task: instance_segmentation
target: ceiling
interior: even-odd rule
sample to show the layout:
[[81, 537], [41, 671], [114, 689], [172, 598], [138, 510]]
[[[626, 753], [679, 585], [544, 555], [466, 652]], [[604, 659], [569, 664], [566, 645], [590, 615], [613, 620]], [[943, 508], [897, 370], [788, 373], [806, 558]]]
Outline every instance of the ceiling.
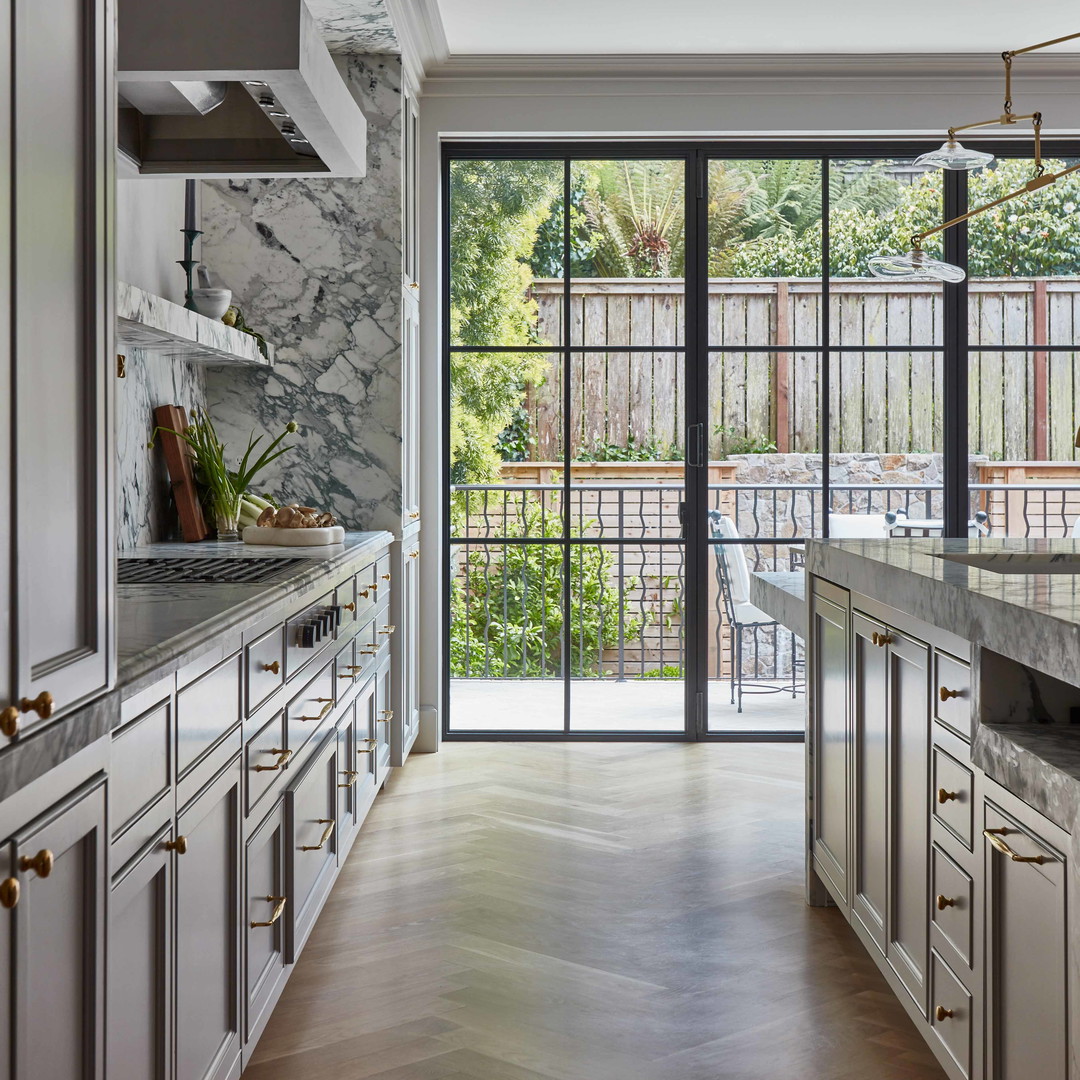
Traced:
[[[907, 0], [901, 5], [850, 0], [771, 0], [766, 8], [729, 0], [615, 0], [420, 0], [422, 5], [437, 8], [450, 56], [514, 54], [539, 55], [578, 55], [825, 54], [984, 53], [995, 57], [1003, 51], [1080, 30], [1080, 18], [1074, 0], [1046, 0], [1019, 20], [1016, 0]], [[345, 5], [350, 0], [318, 0]], [[1076, 41], [1062, 48], [1075, 51]]]

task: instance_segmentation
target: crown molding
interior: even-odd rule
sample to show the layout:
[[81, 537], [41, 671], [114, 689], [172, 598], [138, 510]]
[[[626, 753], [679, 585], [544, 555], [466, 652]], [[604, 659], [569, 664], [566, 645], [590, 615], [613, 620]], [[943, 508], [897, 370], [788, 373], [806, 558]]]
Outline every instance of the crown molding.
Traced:
[[[460, 80], [509, 80], [696, 79], [841, 79], [945, 77], [963, 79], [1002, 78], [1002, 63], [999, 55], [962, 53], [878, 54], [793, 54], [563, 55], [494, 54], [452, 56], [445, 52], [441, 60], [433, 54], [424, 68], [426, 80], [432, 84]], [[1023, 58], [1014, 64], [1014, 82], [1032, 78], [1074, 77], [1080, 72], [1080, 53], [1055, 53]], [[416, 7], [433, 7], [436, 0], [416, 0]], [[393, 7], [409, 0], [386, 0]]]
[[384, 0], [399, 42], [406, 77], [413, 89], [418, 91], [428, 71], [446, 64], [449, 60], [449, 50], [437, 0]]

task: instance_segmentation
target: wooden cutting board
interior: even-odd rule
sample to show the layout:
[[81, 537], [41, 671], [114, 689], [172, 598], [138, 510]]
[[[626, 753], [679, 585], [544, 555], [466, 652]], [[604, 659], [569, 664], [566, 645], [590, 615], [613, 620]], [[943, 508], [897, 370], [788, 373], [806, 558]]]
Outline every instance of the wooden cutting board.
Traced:
[[199, 499], [194, 476], [192, 454], [187, 444], [171, 431], [182, 432], [188, 425], [185, 408], [175, 405], [164, 405], [154, 409], [154, 419], [157, 426], [172, 430], [158, 432], [164, 453], [172, 487], [172, 492], [179, 518], [183, 540], [187, 542], [201, 541], [210, 534]]

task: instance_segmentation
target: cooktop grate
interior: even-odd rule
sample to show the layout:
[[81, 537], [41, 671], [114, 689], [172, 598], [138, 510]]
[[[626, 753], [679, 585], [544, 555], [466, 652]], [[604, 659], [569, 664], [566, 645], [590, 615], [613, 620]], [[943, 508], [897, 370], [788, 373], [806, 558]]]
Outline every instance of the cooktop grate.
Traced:
[[166, 557], [162, 558], [123, 558], [119, 560], [118, 578], [119, 584], [261, 584], [278, 579], [306, 560], [302, 558], [245, 559], [239, 558], [193, 558]]

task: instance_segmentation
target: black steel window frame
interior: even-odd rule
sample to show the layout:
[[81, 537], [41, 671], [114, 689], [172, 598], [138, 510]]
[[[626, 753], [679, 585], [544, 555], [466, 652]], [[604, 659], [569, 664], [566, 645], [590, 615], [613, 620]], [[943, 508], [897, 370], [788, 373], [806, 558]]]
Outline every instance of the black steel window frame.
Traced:
[[[871, 348], [830, 342], [830, 165], [839, 161], [908, 159], [940, 145], [934, 138], [847, 140], [834, 139], [622, 141], [618, 140], [443, 140], [440, 164], [441, 215], [440, 274], [444, 461], [449, 462], [450, 406], [450, 358], [453, 353], [524, 352], [573, 354], [612, 351], [684, 354], [686, 358], [687, 409], [683, 427], [708, 423], [708, 363], [691, 361], [713, 353], [794, 351], [821, 356], [819, 429], [823, 461], [830, 457], [830, 358], [833, 353], [911, 351], [912, 344]], [[563, 214], [563, 341], [557, 346], [453, 346], [450, 333], [451, 228], [450, 175], [454, 160], [559, 160], [563, 166], [563, 207], [571, 206], [571, 162], [587, 160], [684, 160], [686, 167], [685, 202], [685, 337], [683, 346], [601, 348], [570, 344], [570, 214]], [[704, 208], [711, 160], [819, 160], [822, 174], [821, 322], [817, 344], [793, 343], [781, 351], [775, 346], [712, 346], [707, 336], [708, 224]], [[703, 537], [701, 544], [669, 539], [666, 544], [685, 544], [686, 617], [685, 724], [683, 732], [602, 732], [570, 729], [571, 680], [563, 670], [563, 730], [481, 731], [450, 728], [450, 595], [441, 597], [443, 666], [441, 735], [449, 741], [717, 741], [802, 742], [803, 732], [709, 731], [707, 724], [707, 592], [688, 585], [706, 581], [712, 540], [706, 528], [708, 505], [707, 469], [701, 468], [697, 480], [689, 463], [685, 471], [686, 535]], [[966, 537], [968, 517], [968, 356], [989, 348], [968, 343], [968, 279], [943, 285], [942, 341], [918, 347], [918, 351], [943, 354], [943, 536]], [[562, 498], [563, 537], [476, 542], [480, 544], [540, 543], [562, 547], [563, 610], [570, 610], [570, 549], [597, 544], [635, 544], [634, 540], [591, 538], [586, 544], [567, 535], [570, 499]], [[967, 172], [943, 171], [943, 221], [968, 210]], [[944, 259], [967, 269], [968, 229], [966, 222], [944, 233]], [[1034, 154], [1031, 140], [979, 140], [978, 147], [1002, 158], [1025, 158]], [[1080, 140], [1043, 140], [1043, 157], [1080, 158]], [[447, 566], [452, 542], [450, 500], [445, 497], [440, 547]], [[1073, 345], [997, 345], [996, 351], [1077, 351]], [[563, 437], [563, 485], [570, 488], [570, 444]], [[564, 427], [570, 415], [571, 380], [562, 381]], [[822, 469], [821, 496], [827, 508], [830, 497], [830, 468]], [[570, 619], [564, 619], [564, 657], [569, 655]], [[828, 538], [828, 513], [823, 514], [822, 537]], [[743, 541], [768, 546], [769, 539]], [[666, 540], [657, 538], [647, 544], [663, 546]], [[772, 544], [798, 542], [786, 537]]]

